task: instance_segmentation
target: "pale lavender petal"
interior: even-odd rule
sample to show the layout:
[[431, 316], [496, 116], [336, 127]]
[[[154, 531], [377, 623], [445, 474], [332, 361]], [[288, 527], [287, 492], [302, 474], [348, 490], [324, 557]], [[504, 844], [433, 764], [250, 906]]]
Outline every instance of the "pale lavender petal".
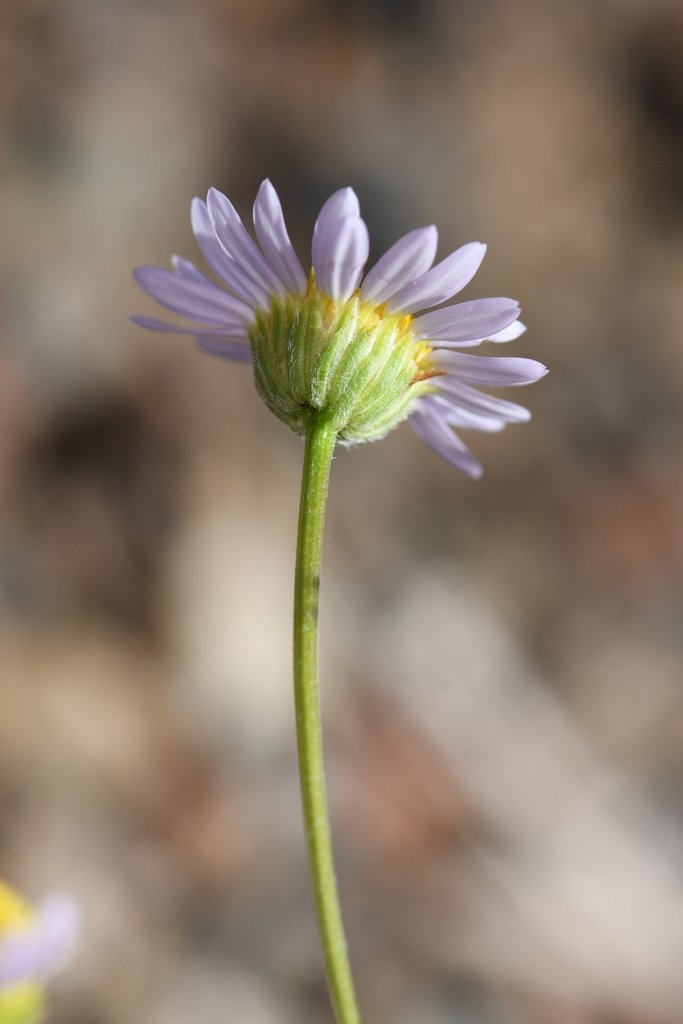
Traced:
[[208, 334], [195, 335], [195, 341], [198, 348], [206, 353], [230, 361], [244, 363], [252, 362], [252, 350], [249, 344], [239, 340], [223, 339], [217, 339]]
[[340, 221], [348, 217], [360, 217], [360, 207], [358, 199], [352, 188], [346, 187], [336, 191], [325, 202], [320, 211], [313, 230], [312, 254], [314, 264], [316, 257], [316, 247], [320, 245], [326, 246], [329, 242], [328, 234], [334, 235], [337, 226]]
[[240, 265], [225, 249], [216, 235], [207, 206], [200, 198], [194, 198], [191, 207], [191, 219], [194, 235], [203, 254], [212, 269], [230, 290], [242, 300], [252, 306], [267, 306], [267, 295], [262, 287], [256, 286]]
[[214, 281], [207, 277], [193, 262], [174, 254], [171, 259], [174, 272], [177, 276], [201, 283], [209, 289], [212, 295], [217, 293], [225, 298], [226, 307], [234, 311], [235, 318], [241, 323], [251, 323], [254, 319], [254, 311], [253, 306], [230, 294], [226, 293], [224, 289], [217, 286]]
[[362, 294], [364, 299], [380, 304], [386, 301], [396, 292], [414, 281], [431, 267], [436, 253], [438, 234], [434, 225], [416, 229], [408, 233], [391, 246], [367, 274], [362, 282]]
[[218, 240], [229, 255], [238, 263], [257, 289], [261, 289], [264, 295], [263, 305], [269, 305], [269, 297], [272, 293], [283, 294], [285, 290], [284, 284], [251, 237], [229, 199], [213, 187], [208, 193], [207, 200], [208, 212]]
[[190, 336], [195, 336], [199, 333], [208, 336], [224, 337], [228, 335], [231, 337], [248, 338], [247, 328], [238, 321], [231, 323], [226, 320], [221, 326], [208, 329], [203, 326], [193, 325], [181, 326], [173, 325], [153, 317], [138, 315], [133, 315], [129, 319], [137, 325], [147, 329], [163, 333], [169, 333]]
[[477, 356], [455, 352], [450, 352], [437, 349], [430, 357], [432, 364], [443, 369], [457, 380], [470, 384], [487, 386], [491, 387], [521, 385], [532, 383], [546, 375], [549, 370], [541, 363], [532, 359], [513, 357], [495, 357]]
[[483, 243], [473, 242], [461, 247], [415, 281], [400, 290], [391, 297], [388, 306], [389, 312], [400, 311], [410, 313], [437, 305], [452, 297], [464, 288], [472, 279], [481, 265], [487, 248]]
[[171, 258], [171, 264], [174, 270], [177, 274], [192, 278], [196, 280], [207, 280], [204, 274], [189, 260], [174, 253]]
[[531, 413], [525, 407], [482, 392], [469, 386], [453, 376], [447, 374], [433, 380], [441, 395], [446, 395], [453, 404], [473, 412], [496, 417], [507, 422], [528, 422], [531, 418]]
[[427, 408], [450, 426], [465, 429], [473, 429], [485, 432], [499, 432], [507, 425], [505, 420], [495, 416], [482, 414], [478, 411], [473, 411], [453, 402], [440, 393], [424, 396], [420, 401], [420, 409]]
[[419, 402], [416, 410], [409, 417], [408, 421], [418, 437], [448, 462], [474, 479], [478, 479], [483, 474], [483, 468], [460, 439], [440, 417], [427, 409], [422, 408], [423, 403]]
[[307, 278], [292, 246], [285, 223], [280, 201], [276, 190], [267, 178], [260, 186], [254, 205], [253, 212], [254, 227], [260, 246], [271, 265], [288, 289], [294, 292], [304, 293], [307, 285]]
[[312, 246], [312, 259], [318, 285], [335, 299], [346, 302], [358, 286], [369, 251], [369, 238], [366, 225], [360, 217], [358, 201], [352, 189], [346, 188], [334, 193], [323, 206], [314, 227]]
[[496, 343], [503, 343], [515, 340], [526, 331], [526, 327], [521, 321], [517, 320], [508, 327], [492, 335], [487, 336], [468, 341], [456, 342], [458, 343], [438, 341], [438, 346], [445, 348], [457, 347], [459, 349], [479, 346], [483, 342], [488, 341]]
[[417, 337], [431, 339], [437, 346], [447, 342], [453, 345], [476, 344], [507, 327], [518, 318], [520, 310], [516, 301], [508, 298], [490, 298], [470, 301], [449, 306], [422, 315], [414, 320], [412, 327]]
[[25, 982], [42, 981], [56, 973], [63, 967], [76, 946], [80, 929], [80, 912], [75, 903], [68, 897], [55, 895], [41, 904], [37, 909], [35, 918], [25, 929], [9, 932], [0, 942], [0, 989]]
[[163, 268], [146, 266], [136, 268], [133, 272], [134, 279], [141, 288], [163, 305], [179, 314], [204, 323], [221, 326], [227, 319], [231, 321], [245, 319], [245, 313], [252, 317], [252, 311], [242, 303], [208, 280], [176, 274]]
[[360, 218], [360, 209], [357, 197], [352, 189], [348, 187], [339, 190], [329, 197], [322, 207], [314, 226], [312, 240], [312, 262], [316, 275], [320, 279], [334, 251], [340, 223], [348, 218]]
[[352, 295], [358, 285], [369, 250], [369, 238], [366, 225], [360, 218], [349, 217], [339, 222], [333, 244], [325, 250], [325, 257], [315, 265], [317, 282], [322, 289], [327, 292], [336, 300], [345, 301]]
[[517, 320], [509, 326], [484, 340], [488, 340], [497, 343], [503, 343], [515, 340], [523, 334], [527, 328], [521, 321]]

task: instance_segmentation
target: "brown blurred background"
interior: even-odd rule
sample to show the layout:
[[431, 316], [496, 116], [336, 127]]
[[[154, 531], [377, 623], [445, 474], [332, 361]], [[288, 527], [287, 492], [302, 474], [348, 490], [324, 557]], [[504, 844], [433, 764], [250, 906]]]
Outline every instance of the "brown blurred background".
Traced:
[[57, 888], [74, 891], [85, 909], [85, 938], [75, 966], [53, 989], [52, 1024], [315, 1024], [330, 1021], [307, 880], [298, 803], [289, 672], [290, 597], [301, 444], [258, 401], [247, 369], [200, 357], [184, 339], [148, 334], [127, 323], [128, 313], [157, 311], [130, 281], [131, 266], [198, 254], [189, 229], [189, 200], [215, 184], [248, 216], [258, 183], [268, 175], [280, 191], [293, 238], [306, 259], [315, 212], [331, 190], [350, 183], [359, 195], [376, 256], [404, 230], [437, 222], [443, 254], [473, 238], [489, 242], [488, 260], [466, 296], [514, 295], [530, 328], [511, 354], [541, 358], [553, 373], [520, 397], [535, 413], [531, 425], [470, 439], [487, 472], [475, 485], [438, 460], [404, 427], [379, 444], [340, 453], [334, 464], [323, 593], [324, 715], [339, 874], [361, 1002], [371, 1024], [680, 1024], [683, 1001], [683, 10], [680, 1], [404, 0], [1, 0], [0, 16], [0, 873], [33, 897]]

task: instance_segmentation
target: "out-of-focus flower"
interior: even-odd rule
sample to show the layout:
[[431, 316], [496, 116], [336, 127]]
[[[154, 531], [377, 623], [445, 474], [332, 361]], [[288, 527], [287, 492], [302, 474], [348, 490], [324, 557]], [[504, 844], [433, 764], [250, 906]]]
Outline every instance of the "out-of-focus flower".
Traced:
[[483, 468], [451, 428], [496, 431], [531, 417], [527, 409], [483, 392], [479, 388], [529, 384], [548, 371], [536, 360], [505, 357], [482, 357], [459, 351], [487, 341], [510, 342], [523, 333], [517, 301], [507, 298], [480, 299], [434, 309], [458, 294], [475, 276], [487, 248], [477, 241], [463, 246], [434, 266], [438, 233], [434, 226], [419, 228], [400, 238], [362, 278], [369, 251], [368, 234], [354, 190], [345, 187], [332, 195], [322, 207], [313, 231], [311, 272], [307, 276], [290, 242], [277, 192], [266, 179], [258, 191], [253, 211], [256, 245], [228, 198], [211, 188], [206, 203], [197, 198], [192, 203], [192, 226], [201, 251], [221, 284], [213, 283], [190, 261], [174, 255], [171, 270], [140, 266], [133, 274], [140, 287], [167, 308], [193, 322], [180, 327], [146, 315], [131, 318], [147, 329], [193, 336], [200, 349], [228, 360], [253, 363], [257, 389], [270, 409], [296, 432], [305, 433], [310, 417], [324, 415], [344, 443], [379, 439], [406, 418], [419, 436], [439, 454], [472, 477], [479, 477]]
[[77, 941], [79, 929], [79, 912], [73, 901], [67, 896], [54, 895], [32, 908], [10, 887], [0, 881], [0, 1024], [39, 1024], [44, 1015], [44, 988], [46, 981], [66, 965]]

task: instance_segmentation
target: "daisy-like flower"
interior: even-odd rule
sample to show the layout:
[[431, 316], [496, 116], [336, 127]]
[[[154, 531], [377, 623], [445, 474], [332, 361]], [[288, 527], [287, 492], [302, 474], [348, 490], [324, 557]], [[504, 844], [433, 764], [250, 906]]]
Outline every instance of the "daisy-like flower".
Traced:
[[487, 250], [481, 242], [468, 243], [434, 265], [438, 233], [434, 226], [417, 228], [399, 239], [363, 277], [370, 239], [352, 188], [339, 189], [323, 205], [313, 231], [311, 272], [306, 274], [291, 244], [277, 192], [267, 179], [260, 187], [253, 207], [254, 241], [228, 198], [212, 188], [205, 202], [196, 197], [192, 205], [192, 224], [197, 243], [220, 285], [209, 279], [190, 261], [174, 255], [171, 270], [148, 266], [135, 269], [134, 276], [141, 288], [167, 308], [192, 322], [182, 327], [146, 315], [131, 318], [139, 325], [157, 331], [191, 335], [203, 351], [236, 362], [253, 362], [256, 387], [269, 408], [295, 431], [305, 433], [311, 416], [325, 416], [343, 443], [378, 440], [406, 418], [418, 436], [440, 455], [473, 478], [481, 475], [482, 467], [452, 428], [491, 432], [530, 418], [528, 409], [480, 390], [533, 383], [548, 371], [542, 364], [532, 359], [475, 355], [461, 351], [488, 342], [510, 342], [524, 333], [516, 300], [490, 297], [444, 306], [473, 279]]
[[39, 1024], [43, 1019], [45, 982], [65, 966], [76, 944], [79, 930], [79, 912], [72, 900], [65, 896], [53, 895], [33, 909], [10, 887], [0, 881], [0, 1024]]

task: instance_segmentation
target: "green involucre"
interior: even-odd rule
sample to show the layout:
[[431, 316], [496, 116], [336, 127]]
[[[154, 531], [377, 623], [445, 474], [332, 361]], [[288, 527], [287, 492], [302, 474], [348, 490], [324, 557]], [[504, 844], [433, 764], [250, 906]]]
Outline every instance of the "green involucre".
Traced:
[[429, 381], [422, 378], [421, 360], [430, 351], [427, 343], [414, 339], [410, 318], [400, 314], [384, 314], [383, 310], [354, 296], [345, 302], [336, 302], [312, 283], [305, 295], [274, 297], [269, 311], [260, 310], [250, 333], [257, 390], [271, 411], [297, 433], [306, 433], [312, 416], [319, 420], [320, 413], [341, 442], [371, 441], [382, 437], [406, 418], [416, 398], [430, 390]]

